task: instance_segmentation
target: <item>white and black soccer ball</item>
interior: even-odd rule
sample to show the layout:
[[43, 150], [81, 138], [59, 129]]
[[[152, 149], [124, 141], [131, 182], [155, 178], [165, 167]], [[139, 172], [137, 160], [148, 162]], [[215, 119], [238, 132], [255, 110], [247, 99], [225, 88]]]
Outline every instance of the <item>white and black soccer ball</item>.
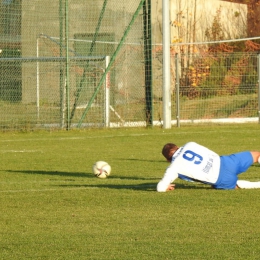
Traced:
[[111, 167], [107, 162], [103, 161], [98, 161], [93, 165], [92, 169], [95, 176], [99, 178], [106, 178], [110, 175], [111, 171]]

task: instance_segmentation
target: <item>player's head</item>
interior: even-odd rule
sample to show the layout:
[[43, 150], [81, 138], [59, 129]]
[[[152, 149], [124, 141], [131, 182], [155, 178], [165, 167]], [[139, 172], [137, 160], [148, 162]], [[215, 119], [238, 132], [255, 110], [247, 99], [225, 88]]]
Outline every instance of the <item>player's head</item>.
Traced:
[[162, 153], [164, 157], [165, 157], [168, 162], [171, 162], [172, 158], [173, 155], [178, 148], [178, 146], [172, 143], [168, 143], [166, 144], [165, 144], [162, 150]]

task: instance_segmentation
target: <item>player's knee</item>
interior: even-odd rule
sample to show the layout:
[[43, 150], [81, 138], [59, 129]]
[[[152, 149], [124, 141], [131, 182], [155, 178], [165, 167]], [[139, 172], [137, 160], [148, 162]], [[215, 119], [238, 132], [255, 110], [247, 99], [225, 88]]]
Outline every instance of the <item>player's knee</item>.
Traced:
[[251, 151], [251, 152], [253, 158], [253, 162], [256, 163], [256, 162], [260, 163], [260, 152], [258, 151]]

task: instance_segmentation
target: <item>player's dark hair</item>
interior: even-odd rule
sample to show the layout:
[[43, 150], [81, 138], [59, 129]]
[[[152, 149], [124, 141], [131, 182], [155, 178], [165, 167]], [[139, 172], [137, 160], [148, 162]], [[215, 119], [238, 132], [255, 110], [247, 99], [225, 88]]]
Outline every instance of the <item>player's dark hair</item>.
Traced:
[[172, 143], [168, 143], [166, 144], [165, 144], [162, 150], [162, 151], [163, 156], [168, 160], [166, 161], [171, 161], [172, 159], [172, 157], [174, 153], [178, 148], [177, 145], [176, 145]]

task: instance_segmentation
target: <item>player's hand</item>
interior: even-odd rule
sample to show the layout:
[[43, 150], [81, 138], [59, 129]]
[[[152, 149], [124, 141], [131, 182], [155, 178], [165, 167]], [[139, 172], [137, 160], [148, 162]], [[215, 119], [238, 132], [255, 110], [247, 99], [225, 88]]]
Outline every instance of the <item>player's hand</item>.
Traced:
[[167, 191], [174, 190], [175, 188], [175, 184], [170, 184], [167, 189]]

